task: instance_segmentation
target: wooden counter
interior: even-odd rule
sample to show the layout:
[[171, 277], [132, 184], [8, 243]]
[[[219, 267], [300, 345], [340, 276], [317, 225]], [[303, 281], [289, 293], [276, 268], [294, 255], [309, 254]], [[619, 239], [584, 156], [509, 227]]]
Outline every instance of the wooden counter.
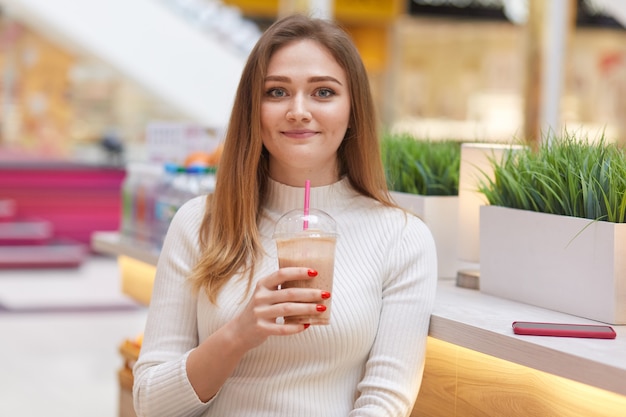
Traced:
[[597, 322], [569, 315], [487, 295], [475, 290], [457, 288], [452, 281], [440, 281], [435, 309], [431, 318], [430, 335], [435, 338], [492, 356], [617, 393], [626, 396], [626, 326], [612, 326], [617, 332], [616, 340], [514, 335], [511, 327], [512, 321], [535, 321], [586, 324], [599, 324]]

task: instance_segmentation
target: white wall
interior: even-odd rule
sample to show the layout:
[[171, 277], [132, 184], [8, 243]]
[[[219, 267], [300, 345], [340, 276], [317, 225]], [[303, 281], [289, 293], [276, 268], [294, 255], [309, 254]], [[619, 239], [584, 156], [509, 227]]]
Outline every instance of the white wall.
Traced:
[[212, 127], [224, 127], [228, 121], [237, 84], [246, 58], [216, 37], [208, 36], [155, 0], [7, 0], [2, 2], [4, 11], [10, 16], [24, 23], [67, 48], [102, 60], [196, 122]]

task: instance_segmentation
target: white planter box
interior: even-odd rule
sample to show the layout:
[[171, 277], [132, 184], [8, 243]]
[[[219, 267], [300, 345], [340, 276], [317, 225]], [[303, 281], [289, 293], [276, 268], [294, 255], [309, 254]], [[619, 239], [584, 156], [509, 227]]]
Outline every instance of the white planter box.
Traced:
[[457, 272], [460, 268], [457, 254], [458, 222], [458, 196], [427, 196], [397, 192], [391, 192], [391, 196], [398, 205], [409, 211], [414, 213], [424, 221], [432, 233], [437, 247], [438, 263], [438, 274], [440, 278], [451, 278], [456, 277]]
[[626, 324], [626, 224], [590, 221], [585, 219], [491, 206], [482, 206], [480, 212], [480, 291], [486, 293], [590, 319], [612, 324]]

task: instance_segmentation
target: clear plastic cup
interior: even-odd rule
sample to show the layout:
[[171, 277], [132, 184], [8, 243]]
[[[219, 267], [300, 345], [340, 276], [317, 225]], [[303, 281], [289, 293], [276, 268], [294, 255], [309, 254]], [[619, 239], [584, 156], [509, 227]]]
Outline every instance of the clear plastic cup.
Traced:
[[[311, 279], [284, 282], [281, 288], [299, 287], [304, 288], [315, 288], [332, 293], [335, 251], [337, 235], [336, 224], [333, 218], [322, 210], [310, 209], [306, 216], [303, 209], [296, 209], [285, 214], [278, 221], [275, 227], [274, 238], [277, 248], [279, 267], [304, 267], [317, 270], [318, 275]], [[296, 323], [316, 325], [325, 325], [330, 323], [331, 305], [332, 297], [321, 302], [327, 309], [323, 312], [312, 315], [292, 316], [283, 318], [285, 323]]]

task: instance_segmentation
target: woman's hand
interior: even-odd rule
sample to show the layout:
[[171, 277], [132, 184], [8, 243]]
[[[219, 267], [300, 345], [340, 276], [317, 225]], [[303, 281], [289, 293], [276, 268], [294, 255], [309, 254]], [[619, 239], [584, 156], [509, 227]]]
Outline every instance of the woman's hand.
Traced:
[[278, 270], [259, 281], [249, 302], [242, 313], [234, 319], [241, 342], [247, 349], [251, 349], [261, 344], [271, 335], [292, 335], [303, 331], [309, 326], [305, 324], [280, 324], [276, 322], [277, 318], [298, 315], [307, 315], [320, 314], [325, 310], [324, 306], [320, 307], [322, 299], [329, 298], [329, 294], [318, 289], [304, 288], [288, 288], [279, 290], [278, 286], [288, 281], [311, 279], [317, 275], [317, 271], [300, 267], [286, 267]]
[[259, 281], [256, 286], [249, 302], [239, 315], [212, 334], [190, 353], [186, 365], [188, 378], [199, 398], [203, 401], [207, 401], [215, 395], [246, 352], [260, 345], [271, 335], [292, 335], [303, 331], [309, 326], [306, 324], [280, 324], [275, 321], [279, 317], [319, 314], [325, 310], [322, 300], [331, 295], [319, 289], [299, 288], [278, 289], [279, 285], [288, 281], [311, 279], [317, 275], [316, 271], [298, 267], [282, 268]]

